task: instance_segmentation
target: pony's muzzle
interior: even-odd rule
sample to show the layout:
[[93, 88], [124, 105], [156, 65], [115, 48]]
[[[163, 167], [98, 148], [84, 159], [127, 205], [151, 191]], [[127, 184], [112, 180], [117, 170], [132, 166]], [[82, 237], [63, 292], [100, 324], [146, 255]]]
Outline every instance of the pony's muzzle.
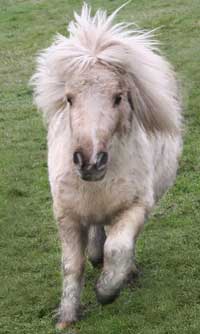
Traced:
[[82, 152], [78, 151], [75, 151], [73, 155], [73, 161], [75, 165], [79, 175], [83, 180], [88, 181], [98, 181], [102, 180], [105, 175], [108, 159], [108, 153], [103, 151], [99, 152], [96, 156], [94, 160], [95, 161], [92, 161], [85, 156]]

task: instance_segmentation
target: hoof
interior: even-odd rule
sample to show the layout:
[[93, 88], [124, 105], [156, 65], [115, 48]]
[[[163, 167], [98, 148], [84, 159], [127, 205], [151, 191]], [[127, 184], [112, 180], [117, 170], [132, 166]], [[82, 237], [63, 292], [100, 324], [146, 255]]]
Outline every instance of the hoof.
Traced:
[[58, 322], [56, 325], [56, 329], [60, 331], [70, 327], [73, 325], [73, 322]]
[[101, 268], [103, 264], [103, 257], [99, 257], [101, 258], [89, 258], [89, 259], [91, 263], [94, 268]]
[[118, 297], [120, 293], [120, 289], [116, 290], [113, 292], [109, 294], [103, 293], [105, 292], [100, 292], [100, 291], [97, 287], [95, 291], [96, 293], [96, 297], [99, 303], [101, 303], [103, 305], [109, 304], [113, 302], [114, 302], [114, 300]]

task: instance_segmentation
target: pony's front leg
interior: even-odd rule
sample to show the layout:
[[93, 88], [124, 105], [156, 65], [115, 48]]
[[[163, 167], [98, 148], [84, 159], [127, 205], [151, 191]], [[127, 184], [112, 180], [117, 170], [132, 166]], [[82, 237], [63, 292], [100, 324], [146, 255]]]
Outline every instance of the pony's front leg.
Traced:
[[80, 222], [74, 221], [71, 218], [67, 217], [59, 220], [58, 224], [60, 237], [62, 246], [62, 257], [63, 279], [63, 290], [61, 302], [59, 312], [59, 317], [57, 325], [57, 329], [62, 329], [66, 327], [72, 323], [77, 321], [78, 319], [80, 303], [80, 295], [81, 291], [83, 274], [84, 270], [85, 254], [85, 249], [87, 241], [87, 229], [80, 224]]
[[104, 265], [103, 270], [99, 279], [97, 283], [96, 290], [98, 300], [103, 304], [111, 302], [116, 298], [119, 293], [121, 287], [128, 277], [132, 270], [134, 265], [134, 251], [136, 239], [144, 224], [145, 214], [145, 208], [140, 206], [134, 206], [124, 212], [118, 216], [113, 224], [110, 228], [104, 247]]

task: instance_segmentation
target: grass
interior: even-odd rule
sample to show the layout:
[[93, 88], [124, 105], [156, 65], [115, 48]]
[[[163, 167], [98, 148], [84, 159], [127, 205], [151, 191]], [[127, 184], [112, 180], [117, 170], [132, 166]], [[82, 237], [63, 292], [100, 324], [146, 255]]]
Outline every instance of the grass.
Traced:
[[[61, 290], [60, 263], [60, 252], [57, 232], [52, 213], [50, 193], [47, 176], [46, 153], [46, 134], [40, 117], [33, 106], [31, 92], [27, 84], [30, 77], [34, 70], [34, 58], [37, 51], [49, 45], [55, 32], [65, 33], [66, 23], [72, 16], [73, 9], [79, 9], [82, 1], [64, 0], [53, 1], [41, 0], [0, 0], [0, 171], [0, 330], [1, 334], [51, 334], [55, 332], [52, 316], [59, 301]], [[184, 97], [186, 128], [184, 151], [176, 184], [163, 199], [145, 229], [138, 243], [137, 259], [143, 272], [135, 284], [126, 288], [114, 304], [104, 307], [98, 305], [94, 297], [93, 287], [99, 273], [88, 264], [86, 272], [86, 286], [83, 294], [84, 318], [69, 331], [64, 333], [113, 334], [126, 333], [149, 334], [198, 334], [200, 330], [200, 285], [199, 274], [200, 252], [200, 140], [199, 132], [200, 126], [199, 106], [200, 102], [200, 75], [199, 66], [200, 44], [199, 32], [200, 24], [199, 13], [200, 9], [199, 0], [152, 0], [134, 0], [120, 12], [119, 19], [134, 20], [139, 26], [150, 29], [160, 26], [159, 38], [162, 42], [161, 47], [178, 72]], [[106, 7], [110, 12], [122, 3], [118, 0], [108, 1], [91, 1], [95, 7]]]

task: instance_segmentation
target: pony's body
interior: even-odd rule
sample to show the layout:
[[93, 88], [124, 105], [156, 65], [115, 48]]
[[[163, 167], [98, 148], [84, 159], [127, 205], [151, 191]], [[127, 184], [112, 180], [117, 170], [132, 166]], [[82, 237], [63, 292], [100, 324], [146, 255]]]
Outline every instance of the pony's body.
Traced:
[[[181, 136], [181, 109], [173, 72], [168, 63], [155, 52], [155, 44], [149, 33], [141, 34], [135, 31], [125, 29], [130, 26], [123, 24], [111, 25], [116, 12], [107, 18], [105, 12], [98, 11], [93, 19], [90, 15], [90, 10], [85, 4], [80, 17], [75, 13], [76, 22], [69, 25], [70, 37], [58, 36], [55, 43], [39, 56], [37, 73], [33, 76], [36, 104], [42, 111], [48, 124], [48, 167], [55, 214], [58, 224], [63, 254], [63, 295], [61, 303], [59, 329], [77, 320], [86, 248], [93, 265], [104, 260], [103, 270], [97, 284], [96, 290], [99, 301], [106, 304], [114, 299], [133, 268], [135, 243], [147, 217], [156, 202], [175, 180], [182, 143]], [[107, 239], [103, 228], [104, 224], [109, 226]]]

